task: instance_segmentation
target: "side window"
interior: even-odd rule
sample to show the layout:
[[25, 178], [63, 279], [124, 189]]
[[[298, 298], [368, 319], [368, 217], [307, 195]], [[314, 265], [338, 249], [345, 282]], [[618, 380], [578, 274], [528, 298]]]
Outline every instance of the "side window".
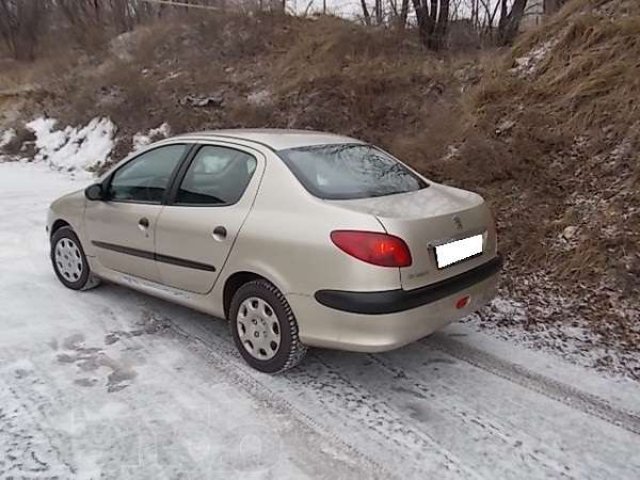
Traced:
[[186, 173], [177, 193], [175, 203], [185, 205], [218, 205], [222, 206], [236, 203], [242, 196], [256, 168], [257, 162], [253, 156], [241, 151], [229, 148], [216, 146], [203, 146], [197, 153]]
[[157, 148], [142, 154], [129, 162], [116, 171], [111, 181], [109, 189], [109, 199], [113, 201], [128, 201], [150, 203], [160, 203], [167, 187], [172, 173], [187, 149], [187, 145], [170, 145]]

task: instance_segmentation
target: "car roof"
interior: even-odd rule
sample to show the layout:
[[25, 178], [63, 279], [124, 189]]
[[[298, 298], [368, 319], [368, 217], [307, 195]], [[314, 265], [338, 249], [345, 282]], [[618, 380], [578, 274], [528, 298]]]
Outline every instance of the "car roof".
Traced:
[[234, 139], [257, 143], [277, 151], [285, 149], [317, 145], [352, 143], [365, 143], [357, 139], [335, 134], [323, 132], [307, 130], [281, 129], [223, 129], [190, 133], [171, 138], [171, 140], [189, 140], [194, 141], [206, 139]]

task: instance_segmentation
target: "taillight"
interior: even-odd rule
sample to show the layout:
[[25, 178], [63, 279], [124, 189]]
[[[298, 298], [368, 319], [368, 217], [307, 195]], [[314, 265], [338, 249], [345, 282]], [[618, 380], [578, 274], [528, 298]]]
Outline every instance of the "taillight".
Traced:
[[457, 300], [455, 304], [456, 309], [462, 309], [469, 305], [471, 299], [469, 295], [465, 295]]
[[336, 246], [346, 253], [358, 259], [371, 264], [379, 266], [392, 267], [407, 267], [411, 265], [412, 261], [411, 255], [407, 245], [402, 239], [391, 235], [380, 233], [362, 231], [340, 230], [331, 232], [331, 239]]

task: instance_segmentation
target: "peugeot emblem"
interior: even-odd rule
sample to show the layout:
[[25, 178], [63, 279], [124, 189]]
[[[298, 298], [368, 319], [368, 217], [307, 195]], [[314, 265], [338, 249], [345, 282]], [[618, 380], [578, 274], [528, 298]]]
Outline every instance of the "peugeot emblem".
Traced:
[[456, 215], [452, 219], [458, 230], [462, 230], [463, 228], [463, 226], [462, 221], [460, 217]]

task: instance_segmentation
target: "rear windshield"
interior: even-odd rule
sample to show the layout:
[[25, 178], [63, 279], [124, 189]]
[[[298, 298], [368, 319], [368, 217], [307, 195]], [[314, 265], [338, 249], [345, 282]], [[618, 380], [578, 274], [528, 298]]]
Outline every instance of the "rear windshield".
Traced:
[[362, 144], [339, 144], [314, 146], [282, 150], [278, 153], [296, 177], [311, 194], [324, 199], [350, 199], [367, 198], [415, 191], [428, 187], [424, 181], [392, 157], [376, 147]]

